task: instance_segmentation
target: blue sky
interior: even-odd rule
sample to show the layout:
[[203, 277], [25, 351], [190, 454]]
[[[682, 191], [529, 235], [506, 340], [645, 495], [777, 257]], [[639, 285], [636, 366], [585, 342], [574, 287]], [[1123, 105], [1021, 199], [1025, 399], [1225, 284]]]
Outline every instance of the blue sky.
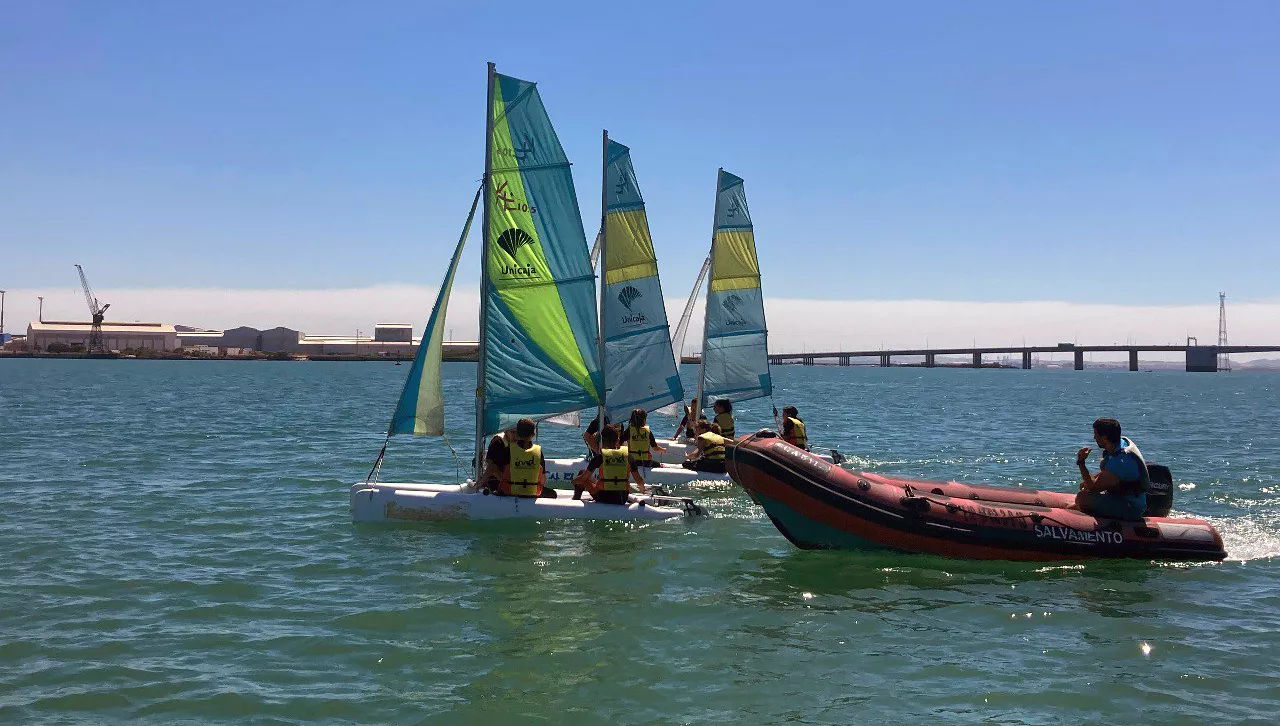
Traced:
[[[115, 287], [342, 288], [391, 283], [437, 285], [482, 168], [485, 60], [511, 75], [536, 80], [571, 159], [589, 231], [598, 219], [600, 128], [632, 147], [670, 297], [684, 297], [707, 246], [717, 166], [746, 178], [768, 296], [829, 299], [1050, 300], [1131, 304], [1213, 303], [1220, 288], [1237, 300], [1275, 300], [1280, 259], [1280, 4], [1269, 2], [661, 3], [637, 4], [246, 2], [7, 2], [0, 40], [0, 287], [31, 289], [75, 285], [73, 262], [83, 263], [100, 292]], [[475, 280], [478, 266], [473, 249], [459, 284]]]

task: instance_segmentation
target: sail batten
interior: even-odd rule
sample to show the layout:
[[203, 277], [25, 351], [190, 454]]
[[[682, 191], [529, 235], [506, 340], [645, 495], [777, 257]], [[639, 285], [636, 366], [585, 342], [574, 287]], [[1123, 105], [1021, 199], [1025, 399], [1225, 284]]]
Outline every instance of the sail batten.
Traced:
[[602, 320], [607, 408], [610, 416], [618, 420], [637, 407], [652, 410], [683, 399], [683, 390], [671, 346], [670, 332], [647, 215], [628, 147], [608, 139], [605, 152], [604, 185], [604, 243], [601, 270], [603, 277]]
[[772, 395], [772, 385], [767, 352], [767, 331], [754, 233], [742, 179], [721, 169], [718, 176], [716, 209], [705, 315], [704, 340], [700, 373], [701, 407], [715, 398], [728, 398], [737, 402]]

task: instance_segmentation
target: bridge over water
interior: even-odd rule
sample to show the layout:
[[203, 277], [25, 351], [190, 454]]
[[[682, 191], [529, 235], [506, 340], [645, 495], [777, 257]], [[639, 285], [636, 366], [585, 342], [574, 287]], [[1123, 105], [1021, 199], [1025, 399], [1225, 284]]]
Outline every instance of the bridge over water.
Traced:
[[1128, 352], [1129, 371], [1138, 371], [1139, 352], [1172, 352], [1186, 354], [1186, 371], [1205, 372], [1217, 372], [1221, 354], [1280, 352], [1280, 345], [1240, 345], [1218, 346], [1180, 345], [1093, 345], [1059, 344], [1051, 346], [1032, 346], [875, 350], [821, 351], [769, 354], [770, 364], [790, 364], [813, 365], [820, 360], [831, 360], [842, 366], [851, 365], [854, 358], [878, 359], [880, 366], [889, 367], [894, 358], [911, 357], [923, 358], [923, 365], [928, 368], [937, 365], [937, 356], [967, 356], [972, 367], [982, 367], [984, 355], [1020, 355], [1023, 369], [1031, 369], [1033, 353], [1073, 354], [1075, 370], [1083, 370], [1086, 352]]

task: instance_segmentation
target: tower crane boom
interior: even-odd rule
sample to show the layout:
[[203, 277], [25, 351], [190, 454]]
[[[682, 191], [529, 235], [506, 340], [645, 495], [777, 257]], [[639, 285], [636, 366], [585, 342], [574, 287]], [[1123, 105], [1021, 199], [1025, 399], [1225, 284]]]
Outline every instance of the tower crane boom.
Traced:
[[106, 310], [111, 306], [108, 304], [102, 305], [93, 294], [86, 276], [81, 265], [75, 264], [91, 315], [91, 331], [87, 349], [89, 353], [106, 353], [102, 332], [102, 325]]

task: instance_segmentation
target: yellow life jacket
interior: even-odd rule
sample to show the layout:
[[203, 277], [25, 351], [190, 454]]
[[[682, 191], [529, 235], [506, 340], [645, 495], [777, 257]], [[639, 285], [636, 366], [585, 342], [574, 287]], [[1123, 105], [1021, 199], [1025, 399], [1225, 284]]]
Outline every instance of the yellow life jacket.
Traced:
[[602, 460], [599, 473], [600, 489], [607, 491], [628, 491], [629, 487], [630, 462], [628, 448], [622, 447], [613, 449], [602, 448], [601, 452]]
[[804, 423], [799, 418], [789, 417], [786, 419], [792, 423], [792, 433], [788, 436], [783, 436], [784, 440], [800, 448], [807, 450], [807, 437]]
[[632, 426], [628, 426], [628, 447], [632, 461], [646, 462], [651, 460], [650, 443], [651, 430], [647, 425], [637, 429]]
[[721, 435], [728, 439], [735, 439], [735, 433], [734, 419], [731, 413], [717, 413], [713, 422], [720, 426], [721, 430]]
[[717, 460], [723, 460], [725, 457], [725, 448], [726, 440], [723, 436], [715, 434], [711, 432], [706, 432], [699, 435], [698, 439], [702, 453], [702, 458]]
[[542, 469], [542, 451], [540, 445], [532, 444], [527, 450], [519, 444], [513, 441], [510, 446], [509, 483], [510, 494], [514, 496], [533, 497], [539, 496], [541, 492], [539, 481]]

